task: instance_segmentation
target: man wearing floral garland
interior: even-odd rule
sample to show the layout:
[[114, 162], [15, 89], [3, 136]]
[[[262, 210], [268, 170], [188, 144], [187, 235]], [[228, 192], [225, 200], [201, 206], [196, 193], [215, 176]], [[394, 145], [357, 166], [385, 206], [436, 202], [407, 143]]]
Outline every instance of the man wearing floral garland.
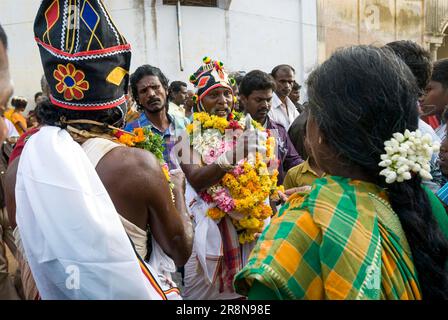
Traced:
[[245, 109], [245, 113], [250, 114], [253, 119], [257, 121], [266, 128], [274, 132], [277, 139], [276, 144], [278, 149], [279, 169], [278, 183], [281, 185], [288, 170], [303, 162], [301, 158], [295, 149], [284, 127], [269, 118], [269, 111], [271, 110], [273, 94], [275, 90], [276, 86], [274, 79], [266, 73], [259, 70], [255, 70], [248, 73], [242, 80], [240, 86], [240, 96]]
[[[234, 276], [244, 265], [255, 242], [257, 232], [261, 232], [272, 213], [269, 203], [269, 198], [272, 188], [276, 188], [276, 173], [270, 174], [262, 155], [272, 156], [272, 150], [276, 139], [268, 138], [262, 127], [250, 118], [232, 111], [235, 100], [232, 89], [233, 83], [223, 68], [222, 62], [205, 57], [202, 66], [190, 78], [196, 89], [195, 101], [199, 112], [194, 114], [194, 123], [187, 127], [192, 145], [182, 149], [181, 167], [187, 178], [186, 202], [195, 223], [195, 235], [192, 255], [185, 266], [185, 284], [184, 299], [238, 299], [242, 297], [235, 293], [232, 284]], [[187, 148], [193, 154], [192, 158], [183, 154]], [[251, 130], [254, 126], [258, 130]]]
[[[22, 152], [10, 165], [6, 176], [7, 206], [19, 250], [26, 297], [30, 299], [163, 299], [180, 297], [177, 288], [167, 289], [172, 283], [162, 276], [167, 256], [182, 266], [190, 255], [192, 242], [192, 226], [183, 199], [184, 183], [181, 176], [172, 177], [177, 188], [173, 190], [175, 201], [171, 198], [168, 183], [156, 157], [147, 151], [121, 145], [118, 136], [126, 114], [126, 95], [131, 54], [130, 46], [114, 25], [101, 0], [81, 0], [75, 14], [80, 15], [82, 7], [99, 13], [94, 41], [90, 41], [89, 18], [76, 28], [65, 25], [63, 18], [68, 11], [68, 4], [59, 6], [52, 0], [43, 0], [35, 21], [34, 29], [50, 91], [49, 99], [42, 103], [39, 110], [43, 126], [27, 140]], [[62, 52], [51, 45], [61, 38], [61, 33], [79, 40], [79, 47], [64, 47]], [[141, 137], [131, 136], [131, 142]], [[48, 31], [48, 22], [53, 27]]]

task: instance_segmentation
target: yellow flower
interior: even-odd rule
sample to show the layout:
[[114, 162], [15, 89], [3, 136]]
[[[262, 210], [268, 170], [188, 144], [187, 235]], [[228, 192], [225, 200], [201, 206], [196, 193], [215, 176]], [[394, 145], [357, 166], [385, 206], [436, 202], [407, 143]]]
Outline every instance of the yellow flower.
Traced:
[[247, 229], [257, 229], [262, 225], [262, 221], [252, 217], [246, 217], [242, 219], [239, 222], [241, 226]]
[[224, 118], [219, 117], [215, 117], [214, 119], [214, 123], [213, 127], [216, 129], [217, 129], [223, 134], [224, 134], [226, 129], [228, 128], [229, 124], [229, 122]]
[[251, 232], [243, 231], [239, 236], [239, 242], [242, 244], [248, 243], [254, 241], [255, 239], [254, 233], [249, 233]]
[[226, 213], [218, 208], [215, 207], [213, 208], [208, 209], [207, 213], [208, 214], [206, 215], [215, 220], [218, 220], [224, 217], [225, 217]]
[[263, 204], [261, 207], [261, 213], [260, 218], [263, 220], [267, 219], [267, 218], [272, 216], [273, 212], [271, 207], [269, 205]]
[[265, 128], [258, 122], [254, 120], [253, 119], [252, 124], [254, 127], [256, 129], [260, 131], [265, 131]]
[[200, 113], [194, 113], [193, 117], [194, 121], [198, 121], [202, 123], [203, 123], [209, 119], [210, 119], [210, 117], [207, 112], [202, 112]]
[[144, 133], [143, 128], [135, 128], [133, 133], [137, 136], [133, 137], [133, 142], [136, 143], [144, 142], [146, 139], [146, 137]]
[[194, 128], [194, 124], [190, 124], [186, 126], [186, 130], [189, 135], [192, 134]]
[[246, 173], [250, 172], [253, 168], [251, 164], [247, 162], [246, 161], [243, 165], [243, 168], [245, 172]]
[[206, 129], [213, 128], [214, 123], [213, 120], [209, 119], [210, 120], [206, 120], [203, 124], [203, 128]]
[[[277, 173], [272, 177], [265, 162], [265, 156], [258, 152], [256, 155], [255, 164], [251, 164], [247, 161], [243, 163], [239, 174], [235, 176], [232, 172], [225, 174], [219, 184], [227, 189], [235, 204], [235, 211], [244, 217], [238, 221], [233, 219], [232, 222], [238, 231], [242, 231], [239, 238], [241, 243], [249, 242], [254, 240], [254, 233], [261, 232], [263, 225], [263, 220], [272, 215], [272, 209], [264, 203], [277, 183]], [[219, 130], [223, 135], [229, 126], [229, 122], [224, 118], [219, 117], [202, 112], [194, 114], [194, 122], [196, 126], [192, 125], [187, 125], [187, 131], [190, 135], [197, 129], [214, 129]], [[213, 219], [218, 220], [226, 216], [226, 213], [217, 208], [211, 208], [207, 211], [207, 215]], [[270, 155], [275, 145], [275, 138], [268, 138], [267, 143], [268, 155]], [[254, 121], [254, 126], [261, 131], [266, 131], [261, 126]], [[197, 126], [198, 121], [201, 126]]]
[[[222, 134], [224, 134], [229, 125], [229, 122], [224, 118], [223, 118], [213, 115], [210, 116], [208, 113], [202, 112], [200, 113], [194, 113], [193, 117], [195, 122], [200, 122], [201, 125], [203, 129], [211, 129], [211, 128], [219, 130]], [[193, 128], [188, 129], [187, 127], [187, 131], [190, 135], [193, 130], [191, 129]]]
[[168, 182], [170, 182], [170, 176], [169, 171], [167, 167], [168, 166], [162, 166], [162, 170]]
[[267, 159], [274, 159], [275, 157], [274, 149], [275, 147], [275, 138], [273, 137], [269, 137], [266, 142], [266, 155]]

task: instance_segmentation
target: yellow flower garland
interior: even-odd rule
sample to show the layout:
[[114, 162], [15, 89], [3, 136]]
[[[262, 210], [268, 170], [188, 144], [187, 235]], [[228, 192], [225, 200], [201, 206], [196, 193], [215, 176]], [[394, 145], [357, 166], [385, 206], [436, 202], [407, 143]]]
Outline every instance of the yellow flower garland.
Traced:
[[[257, 152], [255, 164], [251, 164], [247, 161], [243, 163], [241, 174], [236, 175], [231, 172], [225, 174], [220, 183], [224, 187], [228, 190], [235, 203], [235, 211], [243, 215], [241, 220], [232, 219], [233, 223], [238, 231], [240, 231], [239, 240], [242, 244], [255, 240], [255, 233], [261, 233], [264, 225], [263, 221], [273, 215], [272, 208], [264, 202], [271, 196], [276, 197], [278, 192], [277, 181], [278, 171], [275, 169], [273, 173], [269, 173], [265, 159], [274, 159], [275, 137], [268, 137], [266, 144], [266, 157]], [[218, 129], [222, 134], [229, 128], [230, 122], [224, 118], [219, 117], [205, 113], [194, 113], [194, 121], [200, 121], [202, 129]], [[226, 213], [218, 208], [214, 207], [208, 210], [207, 215], [214, 220], [218, 220], [225, 217]], [[197, 128], [193, 123], [186, 127], [188, 133], [191, 135]], [[264, 131], [266, 130], [254, 120], [252, 123], [257, 130]]]
[[[222, 185], [228, 189], [230, 194], [235, 201], [236, 211], [244, 215], [240, 221], [234, 220], [234, 224], [240, 229], [244, 230], [239, 237], [240, 243], [254, 240], [254, 234], [262, 232], [264, 220], [272, 215], [272, 208], [264, 202], [269, 196], [272, 190], [276, 190], [276, 178], [272, 179], [270, 175], [261, 174], [265, 168], [267, 172], [266, 164], [262, 160], [262, 156], [257, 153], [257, 159], [254, 166], [246, 162], [243, 166], [244, 173], [236, 177], [229, 173], [224, 176], [222, 180]], [[276, 177], [277, 172], [272, 177]]]

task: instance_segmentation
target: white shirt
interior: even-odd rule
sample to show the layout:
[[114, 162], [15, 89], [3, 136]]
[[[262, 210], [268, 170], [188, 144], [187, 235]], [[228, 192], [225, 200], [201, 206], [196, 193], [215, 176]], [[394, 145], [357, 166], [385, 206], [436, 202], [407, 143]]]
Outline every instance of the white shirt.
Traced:
[[287, 105], [285, 106], [274, 92], [272, 100], [272, 105], [271, 109], [268, 114], [271, 120], [285, 127], [286, 130], [288, 130], [291, 124], [299, 114], [293, 102], [287, 96], [286, 101]]
[[421, 119], [419, 119], [418, 124], [418, 128], [422, 133], [423, 134], [428, 134], [432, 137], [432, 141], [435, 142], [441, 143], [442, 142], [442, 138], [436, 133], [432, 127]]
[[[430, 125], [425, 122], [421, 119], [419, 119], [418, 124], [418, 129], [422, 132], [423, 136], [425, 134], [429, 134], [432, 138], [433, 143], [437, 142], [441, 144], [441, 139]], [[440, 187], [434, 180], [425, 180], [424, 179], [423, 184], [430, 188], [435, 194]], [[434, 152], [431, 159], [431, 168], [435, 168], [438, 158], [439, 152]], [[430, 174], [433, 174], [432, 170]]]
[[169, 102], [168, 113], [173, 116], [178, 116], [185, 117], [185, 110], [183, 106], [179, 106], [173, 102]]
[[7, 137], [9, 138], [14, 137], [18, 137], [20, 136], [16, 129], [14, 125], [9, 119], [3, 118], [4, 121], [6, 125], [8, 132]]
[[[425, 134], [429, 134], [432, 138], [432, 142], [434, 143], [436, 142], [440, 144], [442, 141], [444, 137], [442, 138], [436, 133], [432, 127], [421, 119], [419, 119], [418, 124], [418, 129], [422, 132], [423, 136]], [[432, 160], [431, 160], [434, 164], [438, 157], [438, 152], [435, 152], [432, 157]]]

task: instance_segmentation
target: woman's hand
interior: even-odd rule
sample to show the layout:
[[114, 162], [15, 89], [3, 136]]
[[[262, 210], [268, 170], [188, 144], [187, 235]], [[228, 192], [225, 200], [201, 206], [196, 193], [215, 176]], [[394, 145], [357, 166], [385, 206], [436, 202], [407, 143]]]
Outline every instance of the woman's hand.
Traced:
[[311, 190], [311, 186], [306, 185], [306, 186], [297, 187], [286, 190], [284, 193], [279, 191], [278, 193], [280, 197], [281, 202], [283, 203], [287, 202], [288, 198], [292, 195], [296, 193], [305, 193], [310, 191]]

